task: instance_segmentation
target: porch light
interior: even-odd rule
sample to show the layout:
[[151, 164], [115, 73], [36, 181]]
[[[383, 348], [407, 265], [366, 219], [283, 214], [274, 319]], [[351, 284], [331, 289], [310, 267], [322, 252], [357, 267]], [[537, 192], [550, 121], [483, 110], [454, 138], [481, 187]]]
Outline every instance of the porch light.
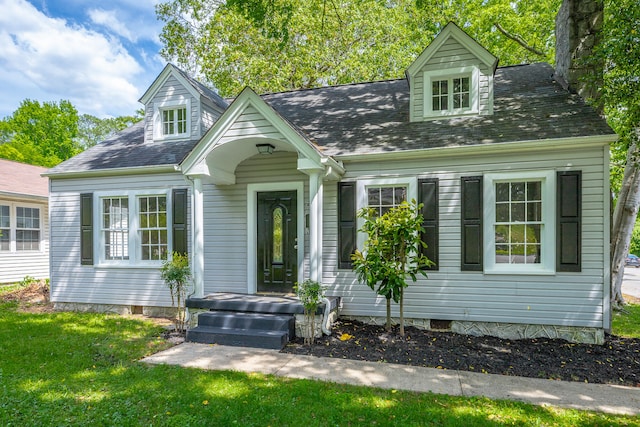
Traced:
[[256, 148], [258, 149], [259, 154], [266, 155], [272, 154], [275, 148], [275, 146], [269, 143], [265, 143], [261, 144], [256, 144]]

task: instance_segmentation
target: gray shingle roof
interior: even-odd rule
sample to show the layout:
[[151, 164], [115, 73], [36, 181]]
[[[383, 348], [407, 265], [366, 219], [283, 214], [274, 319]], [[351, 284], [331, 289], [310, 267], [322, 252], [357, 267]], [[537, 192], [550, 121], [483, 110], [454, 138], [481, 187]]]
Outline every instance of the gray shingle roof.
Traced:
[[172, 65], [173, 68], [182, 76], [204, 97], [211, 101], [215, 105], [224, 110], [228, 107], [228, 103], [219, 95], [214, 91], [189, 75], [185, 72], [177, 67]]
[[94, 146], [49, 170], [48, 173], [83, 172], [97, 170], [105, 170], [119, 168], [159, 166], [179, 164], [193, 148], [198, 140], [174, 141], [166, 141], [151, 143], [144, 143], [144, 122], [139, 122], [118, 133], [112, 137]]
[[378, 153], [402, 150], [423, 149], [558, 138], [614, 134], [606, 122], [578, 96], [569, 93], [553, 80], [553, 69], [549, 64], [538, 64], [498, 68], [494, 79], [494, 114], [487, 116], [471, 116], [409, 123], [409, 87], [406, 79], [349, 85], [265, 95], [263, 99], [281, 114], [307, 134], [328, 155]]
[[[329, 156], [477, 145], [497, 143], [614, 134], [604, 120], [578, 96], [565, 91], [553, 78], [553, 69], [548, 63], [497, 68], [494, 81], [494, 115], [473, 116], [415, 122], [409, 122], [409, 87], [406, 79], [347, 85], [263, 95], [262, 99], [270, 105], [298, 131], [304, 134]], [[139, 123], [52, 169], [51, 173], [79, 172], [94, 170], [179, 164], [194, 147], [198, 141], [167, 141], [144, 144], [144, 123]]]

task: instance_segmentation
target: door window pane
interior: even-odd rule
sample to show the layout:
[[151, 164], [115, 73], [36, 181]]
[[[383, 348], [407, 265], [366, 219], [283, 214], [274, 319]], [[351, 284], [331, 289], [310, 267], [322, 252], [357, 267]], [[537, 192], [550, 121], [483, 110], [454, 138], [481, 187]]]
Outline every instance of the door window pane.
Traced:
[[272, 263], [283, 263], [283, 209], [280, 207], [276, 207], [273, 211], [272, 217], [273, 229], [273, 248]]

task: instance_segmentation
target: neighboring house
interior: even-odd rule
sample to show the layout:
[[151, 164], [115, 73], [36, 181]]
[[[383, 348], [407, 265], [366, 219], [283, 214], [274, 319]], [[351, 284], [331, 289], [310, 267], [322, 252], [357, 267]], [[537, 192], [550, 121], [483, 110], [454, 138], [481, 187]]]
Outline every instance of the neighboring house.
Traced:
[[0, 283], [8, 283], [20, 281], [28, 276], [38, 279], [49, 278], [49, 271], [48, 179], [40, 175], [47, 171], [46, 168], [0, 159]]
[[617, 137], [596, 112], [554, 80], [554, 70], [546, 63], [497, 68], [497, 59], [454, 24], [449, 24], [406, 71], [407, 78], [261, 95], [246, 87], [230, 104], [174, 66], [168, 64], [141, 99], [146, 112], [144, 121], [50, 170], [51, 190], [51, 298], [60, 308], [88, 305], [101, 309], [170, 306], [171, 300], [158, 271], [162, 261], [173, 250], [190, 252], [197, 297], [214, 292], [259, 293], [290, 293], [295, 283], [311, 277], [327, 286], [329, 295], [342, 297], [341, 315], [368, 318], [385, 317], [385, 301], [355, 279], [349, 255], [365, 241], [355, 212], [366, 206], [382, 211], [412, 198], [424, 204], [426, 253], [437, 265], [406, 290], [404, 314], [411, 324], [429, 327], [431, 319], [462, 332], [529, 336], [551, 334], [576, 340], [599, 341], [610, 327], [609, 294], [609, 144]]

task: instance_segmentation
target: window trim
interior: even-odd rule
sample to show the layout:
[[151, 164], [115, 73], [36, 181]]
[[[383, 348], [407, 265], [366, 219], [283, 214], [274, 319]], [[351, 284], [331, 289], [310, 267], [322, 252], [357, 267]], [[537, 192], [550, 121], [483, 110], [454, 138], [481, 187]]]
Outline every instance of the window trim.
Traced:
[[[424, 88], [423, 93], [423, 108], [424, 106], [423, 114], [425, 118], [434, 118], [458, 116], [470, 115], [479, 113], [479, 76], [480, 74], [478, 66], [463, 67], [431, 71], [425, 71], [423, 75], [423, 84]], [[462, 77], [470, 77], [470, 84], [469, 95], [470, 97], [469, 108], [465, 108], [453, 109], [453, 79]], [[448, 94], [449, 99], [448, 104], [450, 108], [446, 110], [433, 110], [432, 105], [432, 82], [435, 80], [448, 80], [448, 84], [451, 89]]]
[[[178, 100], [166, 101], [154, 103], [154, 131], [153, 133], [155, 141], [178, 139], [188, 137], [191, 135], [191, 100], [187, 98]], [[163, 112], [170, 110], [177, 110], [181, 108], [186, 108], [186, 132], [182, 133], [164, 134], [163, 129]]]
[[[9, 250], [0, 250], [0, 254], [19, 254], [40, 253], [44, 252], [45, 227], [44, 220], [44, 211], [46, 206], [33, 203], [25, 203], [17, 201], [10, 201], [4, 200], [0, 202], [0, 206], [9, 206]], [[39, 234], [38, 249], [17, 250], [17, 208], [34, 208], [39, 210]], [[37, 230], [35, 229], [25, 229], [23, 230]]]
[[[380, 178], [370, 179], [358, 180], [356, 186], [356, 215], [363, 208], [368, 206], [367, 189], [370, 187], [407, 186], [407, 201], [418, 200], [417, 189], [417, 176], [411, 177]], [[359, 231], [364, 226], [364, 219], [357, 216], [356, 221], [357, 232], [356, 239], [356, 247], [361, 250], [364, 248], [364, 243], [366, 239], [366, 234]]]
[[[94, 201], [93, 222], [95, 226], [93, 231], [94, 243], [93, 247], [96, 267], [114, 266], [119, 267], [158, 267], [162, 265], [163, 260], [142, 260], [142, 248], [139, 223], [139, 197], [162, 196], [166, 197], [167, 211], [167, 249], [169, 258], [173, 247], [172, 224], [173, 219], [172, 204], [172, 192], [170, 188], [161, 190], [143, 190], [94, 192]], [[105, 254], [105, 242], [102, 224], [103, 205], [102, 201], [106, 198], [128, 198], [129, 211], [128, 250], [129, 258], [120, 260], [107, 260]]]
[[[484, 175], [484, 202], [483, 217], [484, 221], [483, 232], [485, 237], [484, 246], [484, 274], [531, 274], [546, 275], [555, 274], [556, 258], [556, 236], [555, 232], [556, 226], [556, 186], [555, 171], [551, 170], [541, 171], [511, 172], [501, 173], [490, 173]], [[542, 201], [542, 220], [541, 239], [542, 258], [540, 264], [499, 264], [495, 262], [495, 184], [501, 182], [512, 182], [514, 181], [541, 181]]]

